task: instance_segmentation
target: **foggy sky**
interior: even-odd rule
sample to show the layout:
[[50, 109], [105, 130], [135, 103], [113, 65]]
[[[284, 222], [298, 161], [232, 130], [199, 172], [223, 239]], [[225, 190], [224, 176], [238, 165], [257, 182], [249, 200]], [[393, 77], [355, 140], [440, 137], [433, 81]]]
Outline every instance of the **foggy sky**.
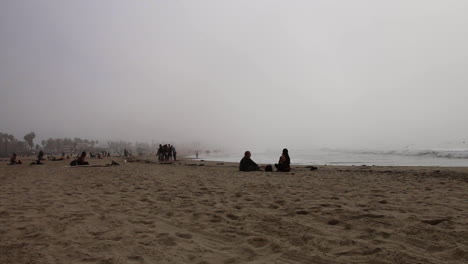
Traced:
[[286, 146], [357, 147], [403, 146], [409, 144], [420, 144], [429, 147], [448, 141], [457, 141], [468, 138], [468, 2], [449, 0], [376, 1], [372, 0], [336, 1], [252, 1], [120, 1], [114, 0], [38, 1], [6, 0], [0, 2], [0, 130], [20, 137], [33, 130], [40, 137], [83, 137], [102, 140], [107, 139], [204, 142], [226, 147], [281, 148]]

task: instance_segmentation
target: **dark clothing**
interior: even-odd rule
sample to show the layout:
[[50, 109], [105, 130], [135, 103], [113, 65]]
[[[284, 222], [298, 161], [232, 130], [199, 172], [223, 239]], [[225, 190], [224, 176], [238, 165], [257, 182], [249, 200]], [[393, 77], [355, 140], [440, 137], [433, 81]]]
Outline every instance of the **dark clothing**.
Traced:
[[44, 157], [44, 152], [41, 150], [38, 155], [38, 160], [44, 160], [43, 155]]
[[288, 156], [286, 152], [286, 156], [284, 153], [280, 158], [278, 164], [275, 164], [275, 166], [279, 172], [280, 171], [289, 172], [290, 170], [290, 159], [289, 154]]
[[85, 161], [83, 161], [75, 160], [71, 162], [70, 165], [70, 166], [85, 165], [89, 165], [89, 162]]
[[288, 172], [290, 171], [290, 167], [289, 164], [285, 163], [278, 163], [280, 164], [275, 164], [276, 169], [279, 171]]
[[259, 166], [251, 159], [249, 157], [245, 157], [240, 161], [239, 170], [242, 171], [255, 171], [259, 170]]

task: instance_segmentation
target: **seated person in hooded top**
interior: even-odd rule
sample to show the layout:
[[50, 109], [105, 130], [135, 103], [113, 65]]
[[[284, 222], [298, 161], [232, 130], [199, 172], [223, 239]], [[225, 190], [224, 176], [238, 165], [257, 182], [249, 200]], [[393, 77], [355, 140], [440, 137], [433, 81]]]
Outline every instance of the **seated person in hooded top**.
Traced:
[[70, 166], [83, 165], [89, 165], [89, 162], [85, 161], [86, 155], [87, 155], [86, 152], [82, 152], [82, 154], [75, 160], [70, 163]]
[[288, 154], [288, 150], [285, 148], [284, 150], [283, 148], [282, 154], [277, 165], [276, 163], [275, 166], [279, 172], [280, 171], [289, 172], [290, 170], [290, 158]]
[[19, 159], [18, 161], [16, 160], [17, 158], [16, 152], [15, 154], [14, 152], [10, 158], [10, 163], [9, 165], [23, 164], [22, 163]]
[[80, 165], [89, 165], [89, 162], [85, 161], [86, 155], [87, 155], [86, 152], [82, 152], [81, 156], [77, 159], [77, 164]]
[[251, 155], [250, 151], [246, 151], [244, 155], [244, 156], [240, 162], [239, 169], [241, 171], [257, 171], [261, 168], [250, 158], [251, 156]]

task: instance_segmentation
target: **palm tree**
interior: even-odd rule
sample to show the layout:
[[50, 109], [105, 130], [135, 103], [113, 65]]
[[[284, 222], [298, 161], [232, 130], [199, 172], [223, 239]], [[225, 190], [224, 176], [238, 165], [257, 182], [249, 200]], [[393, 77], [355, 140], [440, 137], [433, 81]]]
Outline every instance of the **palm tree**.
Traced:
[[0, 132], [0, 143], [4, 143], [4, 153], [2, 154], [7, 155], [7, 134], [3, 133]]
[[33, 141], [35, 137], [36, 136], [34, 132], [31, 132], [29, 133], [24, 136], [24, 140], [26, 141], [30, 148], [31, 150], [34, 146], [34, 142]]
[[12, 141], [16, 141], [15, 140], [14, 136], [9, 134], [3, 133], [0, 134], [0, 135], [3, 140], [4, 144], [4, 155], [8, 155], [8, 147], [9, 143], [14, 142]]

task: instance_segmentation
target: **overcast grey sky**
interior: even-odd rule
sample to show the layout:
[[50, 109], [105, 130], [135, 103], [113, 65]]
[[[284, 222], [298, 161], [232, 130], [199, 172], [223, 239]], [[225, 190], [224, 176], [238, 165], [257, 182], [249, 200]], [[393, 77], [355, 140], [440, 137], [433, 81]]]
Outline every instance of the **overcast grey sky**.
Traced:
[[129, 1], [110, 0], [42, 1], [2, 0], [0, 4], [0, 131], [12, 133], [19, 137], [33, 130], [40, 137], [82, 137], [102, 139], [185, 141], [197, 141], [229, 146], [276, 147], [290, 146], [373, 147], [412, 144], [433, 145], [448, 141], [456, 141], [468, 138], [468, 0], [411, 0], [377, 1], [373, 0], [245, 1]]

